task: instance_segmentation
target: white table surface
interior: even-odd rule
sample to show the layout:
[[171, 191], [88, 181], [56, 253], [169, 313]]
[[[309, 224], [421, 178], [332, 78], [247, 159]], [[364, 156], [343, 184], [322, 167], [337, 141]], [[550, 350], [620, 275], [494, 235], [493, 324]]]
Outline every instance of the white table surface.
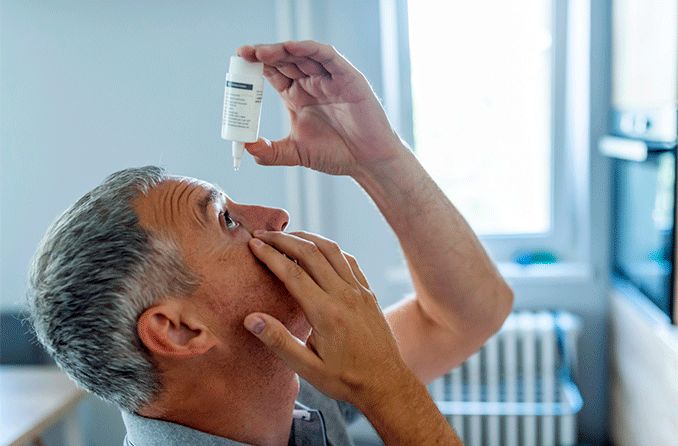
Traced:
[[56, 367], [44, 366], [0, 366], [0, 445], [21, 445], [31, 441], [40, 435], [43, 431], [63, 418], [68, 416], [85, 394], [83, 390], [78, 389], [72, 381]]

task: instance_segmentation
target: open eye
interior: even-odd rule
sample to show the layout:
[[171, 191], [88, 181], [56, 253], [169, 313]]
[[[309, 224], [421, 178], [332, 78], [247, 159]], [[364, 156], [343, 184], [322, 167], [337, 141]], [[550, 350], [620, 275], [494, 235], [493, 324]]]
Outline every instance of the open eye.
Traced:
[[225, 226], [229, 229], [233, 229], [239, 226], [239, 223], [232, 219], [229, 214], [228, 211], [221, 211], [219, 215], [219, 219], [223, 219]]

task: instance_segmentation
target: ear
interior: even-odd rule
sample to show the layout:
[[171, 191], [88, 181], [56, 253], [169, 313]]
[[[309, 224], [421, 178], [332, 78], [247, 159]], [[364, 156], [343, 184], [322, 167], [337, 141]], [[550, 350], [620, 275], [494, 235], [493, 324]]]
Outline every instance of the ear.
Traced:
[[143, 343], [153, 354], [169, 358], [179, 359], [197, 356], [205, 353], [217, 344], [218, 340], [196, 314], [189, 309], [180, 300], [170, 300], [146, 309], [139, 317], [137, 323], [137, 332]]

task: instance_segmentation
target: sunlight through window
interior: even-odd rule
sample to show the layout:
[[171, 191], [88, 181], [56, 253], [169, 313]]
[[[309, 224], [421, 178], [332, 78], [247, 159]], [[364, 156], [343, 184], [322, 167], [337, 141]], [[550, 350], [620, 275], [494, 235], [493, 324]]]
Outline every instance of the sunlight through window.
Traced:
[[418, 158], [478, 233], [484, 235], [544, 234], [551, 229], [552, 165], [552, 5], [550, 0], [519, 0], [509, 2], [501, 0], [449, 1], [417, 0], [408, 2], [415, 147]]

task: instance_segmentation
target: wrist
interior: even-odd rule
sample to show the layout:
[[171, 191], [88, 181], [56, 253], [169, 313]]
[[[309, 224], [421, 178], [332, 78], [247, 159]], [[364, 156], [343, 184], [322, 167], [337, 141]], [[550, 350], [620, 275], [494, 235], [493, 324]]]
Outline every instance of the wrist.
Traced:
[[415, 156], [405, 144], [400, 144], [394, 152], [394, 154], [391, 158], [374, 163], [360, 165], [352, 178], [373, 198], [379, 197], [385, 194], [393, 193], [395, 189], [400, 188], [410, 182], [412, 178], [416, 176], [416, 172], [417, 167], [421, 167]]
[[365, 414], [368, 418], [372, 415], [380, 414], [382, 416], [391, 409], [397, 407], [401, 407], [403, 402], [411, 400], [413, 395], [421, 395], [421, 391], [426, 392], [426, 388], [419, 381], [410, 369], [404, 366], [401, 373], [390, 378], [382, 376], [377, 386], [363, 389], [356, 393], [356, 398], [352, 403]]
[[403, 212], [407, 212], [429, 194], [432, 181], [426, 171], [408, 147], [402, 144], [400, 149], [393, 158], [377, 164], [368, 166], [362, 166], [353, 178], [369, 195], [390, 223], [394, 216], [402, 216]]
[[[436, 445], [445, 444], [461, 446], [462, 444], [430, 396], [424, 384], [419, 381], [414, 374], [410, 372], [402, 376], [400, 381], [393, 385], [388, 394], [356, 406], [367, 418], [379, 434], [384, 444], [427, 444]], [[416, 423], [411, 422], [416, 419]]]
[[410, 148], [404, 142], [398, 138], [391, 145], [388, 151], [391, 154], [387, 157], [374, 162], [359, 164], [351, 175], [355, 181], [364, 186], [368, 183], [377, 181], [381, 181], [398, 174], [402, 171], [416, 159], [412, 153]]

